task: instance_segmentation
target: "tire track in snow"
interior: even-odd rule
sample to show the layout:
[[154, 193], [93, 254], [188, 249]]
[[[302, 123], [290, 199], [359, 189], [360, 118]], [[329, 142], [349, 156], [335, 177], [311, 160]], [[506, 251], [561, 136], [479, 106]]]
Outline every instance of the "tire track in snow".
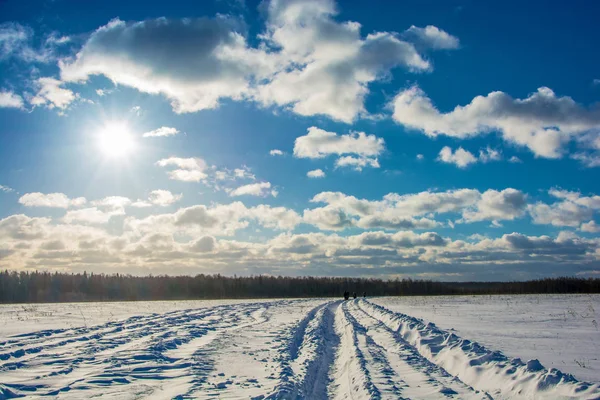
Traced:
[[444, 369], [451, 374], [477, 389], [490, 393], [501, 399], [593, 399], [600, 400], [600, 385], [577, 381], [574, 377], [553, 368], [548, 370], [541, 365], [538, 360], [531, 360], [526, 363], [517, 358], [510, 359], [501, 352], [490, 350], [479, 344], [438, 328], [432, 323], [428, 323], [401, 313], [395, 313], [379, 305], [364, 301], [360, 303], [366, 314], [379, 321], [400, 338], [408, 343], [424, 358]]
[[489, 395], [476, 391], [472, 388], [420, 355], [418, 351], [404, 340], [398, 333], [390, 329], [379, 320], [368, 313], [360, 306], [364, 300], [351, 301], [347, 306], [350, 315], [350, 320], [363, 329], [367, 337], [366, 342], [375, 348], [375, 353], [380, 357], [382, 364], [382, 370], [390, 369], [395, 372], [395, 376], [401, 379], [399, 383], [392, 386], [397, 389], [400, 394], [408, 398], [446, 399], [450, 398], [467, 399], [490, 399]]
[[39, 351], [33, 353], [23, 352], [15, 357], [10, 353], [9, 361], [0, 366], [3, 391], [14, 394], [56, 395], [74, 390], [86, 390], [92, 387], [104, 387], [128, 385], [138, 381], [148, 392], [149, 384], [189, 375], [190, 370], [195, 377], [194, 366], [200, 364], [204, 370], [208, 364], [197, 360], [203, 354], [195, 349], [193, 354], [181, 354], [177, 357], [169, 355], [170, 351], [206, 335], [210, 332], [221, 331], [235, 327], [243, 327], [247, 321], [254, 321], [252, 313], [265, 307], [259, 303], [234, 306], [229, 305], [203, 309], [179, 311], [165, 314], [131, 318], [94, 327], [63, 330], [56, 332], [45, 331], [21, 336], [5, 342], [12, 349], [20, 347], [26, 348], [37, 339]]
[[315, 307], [291, 329], [291, 333], [287, 346], [280, 356], [281, 370], [278, 383], [273, 391], [265, 399], [320, 399], [327, 398], [327, 392], [330, 381], [329, 372], [334, 359], [339, 340], [334, 330], [334, 313], [340, 301], [323, 303]]
[[334, 378], [329, 392], [334, 399], [377, 399], [382, 396], [371, 380], [369, 371], [366, 367], [365, 357], [360, 347], [357, 333], [353, 324], [348, 320], [345, 308], [347, 303], [346, 301], [338, 306], [335, 315], [335, 329], [337, 334], [340, 338], [340, 344], [338, 348], [335, 363], [331, 373]]

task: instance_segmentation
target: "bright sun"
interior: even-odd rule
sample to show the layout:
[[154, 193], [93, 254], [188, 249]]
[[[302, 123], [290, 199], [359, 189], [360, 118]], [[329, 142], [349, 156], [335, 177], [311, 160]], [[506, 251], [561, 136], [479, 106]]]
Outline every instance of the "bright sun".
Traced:
[[127, 125], [123, 123], [109, 123], [98, 133], [98, 142], [100, 149], [105, 156], [112, 157], [122, 157], [132, 152], [135, 147], [135, 142]]

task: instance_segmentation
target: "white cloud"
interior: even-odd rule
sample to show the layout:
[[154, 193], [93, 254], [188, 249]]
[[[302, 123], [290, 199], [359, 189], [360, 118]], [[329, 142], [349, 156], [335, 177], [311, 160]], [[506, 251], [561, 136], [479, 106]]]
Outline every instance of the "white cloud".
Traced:
[[463, 220], [466, 222], [472, 222], [486, 220], [496, 221], [503, 220], [512, 220], [525, 214], [527, 207], [527, 196], [520, 191], [512, 188], [508, 188], [501, 191], [492, 190], [488, 190], [482, 193], [481, 197], [474, 206], [475, 207], [466, 209], [463, 213]]
[[180, 209], [174, 213], [154, 215], [141, 219], [127, 218], [125, 222], [125, 230], [140, 235], [157, 232], [195, 236], [208, 234], [220, 236], [233, 236], [236, 231], [248, 227], [248, 221], [256, 221], [259, 225], [270, 229], [289, 230], [294, 228], [301, 220], [300, 216], [294, 211], [283, 207], [271, 207], [267, 205], [260, 205], [248, 208], [242, 203], [238, 201], [228, 204], [219, 204], [209, 207], [202, 204]]
[[241, 167], [243, 168], [238, 168], [234, 169], [233, 173], [235, 178], [247, 179], [254, 180], [256, 179], [255, 175], [251, 172], [249, 168], [245, 166]]
[[550, 224], [556, 226], [578, 227], [586, 221], [591, 220], [595, 212], [600, 211], [600, 196], [596, 195], [592, 196], [583, 196], [579, 193], [555, 189], [551, 189], [548, 194], [560, 200], [562, 200], [549, 205], [541, 202], [529, 205], [528, 209], [535, 224]]
[[363, 171], [361, 170], [366, 167], [377, 168], [381, 168], [377, 158], [358, 157], [348, 156], [344, 156], [337, 159], [335, 163], [335, 168], [349, 167], [357, 171]]
[[272, 156], [280, 156], [284, 155], [284, 152], [278, 149], [273, 149], [268, 153]]
[[0, 108], [23, 108], [24, 105], [22, 97], [10, 91], [2, 90], [0, 93]]
[[75, 223], [94, 224], [106, 224], [110, 219], [113, 215], [119, 215], [112, 212], [107, 212], [99, 210], [97, 207], [89, 207], [91, 208], [86, 208], [74, 210], [68, 210], [63, 219], [63, 221], [69, 224]]
[[593, 79], [593, 85], [600, 85], [600, 79]]
[[400, 39], [395, 32], [375, 32], [364, 37], [360, 36], [360, 23], [348, 21], [340, 23], [334, 20], [337, 11], [334, 1], [313, 0], [304, 2], [270, 1], [268, 8], [267, 31], [262, 37], [269, 46], [280, 49], [279, 55], [283, 60], [282, 65], [267, 83], [257, 88], [255, 97], [265, 105], [289, 106], [295, 113], [308, 116], [321, 114], [345, 122], [350, 122], [360, 115], [365, 113], [364, 100], [369, 91], [368, 84], [387, 75], [390, 69], [401, 66], [413, 71], [427, 71], [432, 67], [417, 51], [413, 45]]
[[464, 150], [461, 146], [454, 152], [449, 146], [445, 146], [439, 153], [438, 160], [447, 163], [455, 164], [458, 168], [465, 168], [472, 164], [479, 162], [485, 163], [493, 161], [498, 161], [502, 159], [500, 151], [487, 147], [484, 149], [480, 149], [478, 158], [467, 150]]
[[228, 192], [230, 196], [235, 197], [246, 195], [255, 196], [260, 196], [264, 197], [270, 194], [274, 197], [278, 196], [271, 191], [271, 182], [259, 182], [250, 184], [243, 185]]
[[600, 166], [600, 152], [588, 153], [579, 152], [581, 153], [576, 153], [571, 156], [571, 158], [579, 161], [585, 166], [589, 168], [594, 168]]
[[[374, 32], [362, 37], [359, 22], [336, 21], [337, 9], [332, 0], [310, 0], [302, 2], [273, 0], [266, 4], [266, 28], [257, 38], [245, 38], [247, 29], [244, 23], [232, 17], [172, 19], [162, 18], [137, 22], [126, 22], [116, 19], [94, 31], [74, 58], [60, 61], [61, 79], [71, 82], [83, 82], [93, 75], [104, 75], [116, 83], [132, 87], [146, 93], [161, 94], [169, 98], [176, 113], [193, 112], [217, 107], [222, 99], [253, 100], [264, 106], [281, 106], [301, 115], [326, 115], [336, 120], [350, 122], [359, 116], [368, 114], [364, 104], [370, 83], [387, 78], [393, 68], [402, 67], [415, 72], [432, 70], [430, 63], [420, 55], [413, 44], [404, 40], [396, 32]], [[446, 46], [451, 36], [431, 25], [426, 36], [434, 47]], [[251, 47], [247, 42], [257, 42], [257, 47]]]
[[323, 178], [327, 175], [320, 169], [316, 169], [307, 172], [307, 177], [312, 178]]
[[327, 203], [325, 207], [311, 209], [304, 212], [305, 221], [322, 229], [337, 230], [352, 226], [360, 227], [364, 229], [392, 229], [396, 230], [431, 229], [442, 224], [432, 219], [437, 214], [455, 213], [461, 216], [456, 223], [469, 223], [477, 221], [493, 221], [510, 220], [524, 216], [527, 210], [527, 195], [515, 189], [508, 188], [501, 191], [489, 190], [482, 192], [472, 189], [462, 189], [443, 192], [424, 192], [402, 195], [394, 193], [388, 194], [378, 201], [360, 199], [337, 192], [323, 192], [316, 195], [310, 202]]
[[38, 88], [37, 94], [28, 101], [33, 105], [38, 106], [45, 105], [49, 108], [58, 108], [62, 110], [66, 109], [78, 96], [70, 90], [60, 87], [65, 83], [50, 77], [44, 77], [36, 80], [36, 84]]
[[500, 151], [493, 149], [488, 146], [484, 149], [479, 150], [479, 161], [485, 163], [493, 161], [498, 161], [502, 160], [502, 155]]
[[354, 226], [354, 220], [342, 208], [326, 206], [328, 207], [324, 207], [304, 210], [303, 219], [305, 223], [311, 224], [323, 230], [341, 230]]
[[600, 258], [600, 240], [582, 238], [572, 233], [562, 232], [555, 237], [526, 235], [518, 233], [505, 234], [498, 238], [471, 237], [469, 241], [452, 239], [433, 232], [396, 231], [392, 232], [372, 231], [345, 236], [320, 232], [296, 234], [287, 232], [261, 242], [241, 241], [227, 238], [253, 221], [262, 226], [283, 230], [293, 229], [301, 218], [291, 210], [280, 207], [261, 206], [248, 208], [238, 201], [230, 204], [207, 207], [200, 205], [184, 208], [174, 213], [154, 215], [141, 219], [130, 217], [125, 220], [122, 233], [103, 223], [99, 213], [98, 219], [74, 220], [70, 223], [63, 218], [57, 224], [49, 218], [33, 218], [22, 215], [12, 215], [0, 220], [0, 241], [9, 252], [0, 261], [0, 268], [68, 269], [75, 272], [84, 270], [98, 272], [113, 268], [125, 273], [143, 273], [192, 274], [196, 272], [233, 274], [251, 271], [277, 274], [284, 269], [291, 274], [335, 274], [356, 275], [373, 274], [392, 277], [396, 274], [449, 271], [465, 279], [496, 277], [501, 271], [508, 280], [517, 271], [537, 270], [549, 274], [598, 269]]
[[0, 185], [0, 192], [8, 193], [15, 192], [13, 191], [15, 190], [10, 187], [4, 185]]
[[446, 135], [459, 138], [466, 138], [498, 130], [506, 141], [527, 147], [538, 157], [555, 158], [561, 157], [565, 151], [566, 144], [572, 139], [592, 129], [600, 127], [600, 111], [593, 109], [587, 109], [578, 104], [570, 97], [557, 97], [553, 91], [546, 87], [542, 87], [525, 99], [515, 99], [502, 92], [493, 92], [487, 95], [474, 98], [471, 103], [465, 106], [457, 106], [453, 111], [442, 113], [434, 107], [431, 101], [421, 89], [415, 86], [399, 93], [392, 103], [394, 111], [393, 118], [397, 123], [422, 131], [429, 136]]
[[174, 203], [179, 201], [184, 196], [181, 194], [174, 194], [167, 190], [153, 190], [149, 196], [149, 202], [155, 205], [166, 207]]
[[594, 220], [590, 220], [590, 221], [581, 225], [580, 230], [584, 232], [595, 233], [596, 233], [600, 232], [600, 224], [597, 224]]
[[139, 199], [136, 201], [131, 203], [131, 206], [135, 208], [147, 208], [152, 206], [152, 205], [149, 201], [140, 199]]
[[264, 53], [258, 50], [248, 48], [246, 40], [242, 35], [243, 25], [232, 18], [218, 17], [214, 19], [202, 18], [190, 18], [179, 20], [162, 18], [138, 22], [127, 23], [118, 19], [113, 20], [96, 30], [73, 60], [60, 62], [61, 76], [64, 80], [76, 82], [86, 81], [91, 75], [104, 75], [116, 83], [136, 88], [140, 91], [153, 94], [162, 94], [169, 98], [175, 112], [183, 113], [215, 108], [223, 97], [240, 100], [248, 94], [249, 80], [254, 70], [263, 67]]
[[267, 228], [283, 230], [290, 230], [295, 228], [300, 223], [302, 219], [295, 211], [282, 207], [272, 207], [268, 205], [261, 205], [263, 204], [248, 209], [249, 216], [259, 222], [259, 224]]
[[413, 25], [403, 33], [410, 40], [414, 40], [420, 45], [434, 49], [457, 49], [460, 45], [459, 39], [438, 28], [435, 26], [429, 25], [424, 28], [417, 27]]
[[354, 154], [367, 157], [377, 156], [385, 149], [384, 140], [373, 135], [367, 135], [363, 132], [354, 132], [344, 135], [339, 135], [333, 132], [328, 132], [313, 126], [308, 129], [308, 134], [296, 138], [294, 148], [294, 156], [301, 158], [322, 158], [332, 154], [338, 155], [347, 154]]
[[469, 165], [477, 162], [477, 158], [470, 152], [465, 150], [460, 146], [454, 153], [448, 145], [442, 148], [437, 159], [445, 163], [449, 163], [454, 164], [460, 168], [465, 168]]
[[156, 162], [156, 165], [163, 167], [168, 167], [173, 166], [177, 168], [168, 172], [170, 179], [189, 182], [199, 182], [205, 180], [208, 176], [205, 171], [207, 167], [206, 162], [200, 158], [189, 158], [169, 157], [171, 158], [162, 159]]
[[71, 199], [66, 195], [62, 193], [53, 193], [45, 194], [38, 192], [34, 192], [32, 193], [27, 193], [20, 197], [19, 202], [21, 204], [28, 207], [38, 207], [61, 208], [76, 207], [84, 205], [86, 203], [86, 199], [82, 197]]
[[307, 134], [296, 138], [294, 148], [294, 156], [300, 158], [323, 158], [330, 155], [336, 155], [341, 156], [336, 162], [336, 167], [350, 167], [359, 170], [367, 166], [378, 168], [379, 164], [376, 157], [385, 150], [385, 144], [383, 138], [378, 138], [374, 135], [368, 135], [363, 132], [351, 132], [350, 134], [340, 135], [320, 129], [316, 127], [310, 127]]
[[109, 196], [104, 198], [92, 201], [90, 205], [98, 207], [102, 210], [112, 215], [125, 215], [125, 207], [132, 205], [132, 201], [128, 197], [120, 196]]
[[420, 161], [424, 159], [424, 155], [422, 154], [417, 154], [416, 157], [416, 159]]
[[5, 59], [22, 52], [27, 47], [27, 42], [32, 34], [31, 30], [17, 23], [8, 22], [0, 24], [0, 59]]
[[169, 127], [162, 126], [164, 127], [162, 127], [152, 131], [146, 132], [141, 136], [145, 137], [157, 137], [172, 136], [177, 134], [181, 132], [175, 128]]
[[511, 163], [522, 163], [522, 160], [516, 156], [512, 156], [508, 161]]
[[0, 24], [0, 60], [4, 60], [12, 58], [29, 63], [47, 63], [55, 60], [55, 48], [68, 42], [70, 38], [66, 36], [59, 36], [55, 33], [46, 36], [37, 49], [32, 46], [32, 42], [34, 37], [34, 32], [30, 27], [14, 22], [5, 22]]

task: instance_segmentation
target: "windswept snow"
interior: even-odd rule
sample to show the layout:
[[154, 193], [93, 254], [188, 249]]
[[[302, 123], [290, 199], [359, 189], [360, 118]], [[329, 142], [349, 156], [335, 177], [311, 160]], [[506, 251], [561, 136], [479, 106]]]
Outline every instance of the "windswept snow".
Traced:
[[[24, 328], [17, 328], [7, 315], [23, 306], [0, 306], [4, 324], [0, 329], [0, 398], [24, 397], [77, 398], [89, 397], [173, 399], [201, 398], [278, 399], [527, 399], [600, 399], [600, 383], [584, 383], [555, 369], [545, 369], [538, 360], [522, 361], [492, 349], [404, 313], [392, 311], [384, 306], [389, 303], [398, 310], [398, 299], [384, 298], [371, 301], [361, 299], [345, 301], [327, 299], [211, 302], [155, 302], [114, 304], [111, 318], [102, 317], [98, 304], [46, 305], [25, 306], [18, 314]], [[88, 316], [82, 324], [76, 316]], [[70, 322], [58, 315], [75, 317]], [[33, 320], [40, 329], [32, 329]]]

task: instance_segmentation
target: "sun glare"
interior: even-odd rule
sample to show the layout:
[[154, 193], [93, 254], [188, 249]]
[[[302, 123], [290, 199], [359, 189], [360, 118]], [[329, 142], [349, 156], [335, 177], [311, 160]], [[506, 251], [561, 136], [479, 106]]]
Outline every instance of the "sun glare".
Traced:
[[132, 152], [135, 147], [135, 142], [127, 125], [123, 123], [109, 123], [98, 133], [98, 144], [101, 151], [105, 156], [115, 158], [122, 157]]

